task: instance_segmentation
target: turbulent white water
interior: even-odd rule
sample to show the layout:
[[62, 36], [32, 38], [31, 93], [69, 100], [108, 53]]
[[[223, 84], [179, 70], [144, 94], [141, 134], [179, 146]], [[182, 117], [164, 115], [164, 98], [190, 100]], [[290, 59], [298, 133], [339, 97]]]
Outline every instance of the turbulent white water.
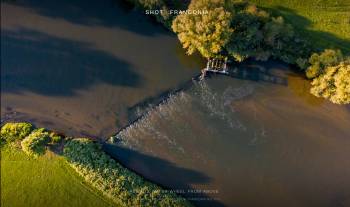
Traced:
[[[202, 194], [194, 196], [199, 199], [205, 198], [220, 199], [220, 202], [195, 202], [200, 206], [260, 206], [262, 200], [265, 206], [324, 206], [323, 203], [331, 202], [350, 192], [350, 183], [345, 172], [350, 173], [350, 163], [343, 158], [349, 157], [349, 140], [344, 138], [349, 136], [350, 113], [343, 108], [328, 105], [317, 107], [310, 105], [302, 99], [297, 99], [288, 87], [220, 77], [216, 77], [203, 81], [194, 83], [193, 87], [171, 96], [159, 105], [151, 108], [137, 121], [119, 133], [116, 150], [112, 150], [117, 158], [121, 156], [121, 162], [150, 179], [171, 188], [200, 189], [218, 190], [218, 194]], [[304, 195], [312, 195], [309, 200], [302, 199]], [[191, 199], [193, 195], [184, 194]], [[338, 111], [330, 114], [329, 110]], [[127, 151], [120, 151], [120, 147]]]
[[[59, 1], [60, 9], [56, 5], [58, 1], [18, 0], [1, 3], [1, 41], [1, 50], [7, 51], [1, 54], [1, 116], [9, 120], [29, 121], [39, 126], [58, 130], [75, 137], [106, 137], [135, 117], [144, 116], [121, 132], [117, 144], [105, 144], [106, 151], [124, 165], [148, 179], [170, 189], [218, 190], [217, 194], [196, 195], [198, 199], [219, 198], [219, 203], [197, 201], [195, 206], [241, 206], [258, 207], [262, 206], [311, 207], [350, 206], [350, 106], [339, 106], [310, 95], [308, 81], [291, 71], [288, 66], [274, 61], [262, 62], [247, 61], [231, 71], [236, 78], [214, 76], [204, 82], [196, 83], [191, 89], [175, 94], [156, 107], [142, 108], [142, 103], [157, 94], [174, 87], [196, 74], [206, 64], [199, 58], [187, 57], [178, 42], [177, 38], [151, 22], [136, 10], [130, 12], [109, 1]], [[187, 199], [194, 196], [186, 194]]]
[[144, 138], [151, 137], [154, 139], [164, 140], [170, 145], [176, 147], [176, 141], [171, 137], [164, 133], [162, 133], [159, 125], [156, 121], [161, 120], [167, 121], [170, 123], [172, 122], [172, 118], [184, 112], [184, 109], [187, 109], [191, 100], [190, 96], [184, 92], [179, 93], [171, 96], [153, 109], [149, 110], [139, 120], [120, 132], [117, 136], [117, 138], [121, 139], [125, 145], [132, 148], [136, 148], [140, 144], [138, 139], [131, 139], [129, 138], [138, 137]]
[[205, 81], [201, 81], [203, 82], [198, 83], [195, 89], [196, 93], [200, 98], [199, 100], [201, 105], [205, 107], [208, 111], [211, 116], [216, 116], [224, 120], [228, 123], [231, 128], [236, 128], [246, 130], [246, 127], [237, 119], [233, 115], [235, 111], [232, 105], [233, 102], [244, 98], [250, 95], [254, 92], [254, 86], [247, 84], [236, 88], [229, 86], [222, 92], [214, 92]]
[[[211, 119], [220, 120], [220, 124], [224, 124], [226, 128], [231, 128], [246, 131], [246, 126], [235, 116], [234, 102], [249, 96], [255, 91], [253, 85], [246, 84], [238, 87], [229, 86], [222, 90], [213, 90], [205, 80], [199, 82], [194, 82], [194, 86], [188, 91], [183, 91], [170, 96], [159, 105], [148, 110], [139, 120], [118, 133], [116, 137], [120, 140], [123, 145], [133, 149], [145, 149], [143, 143], [148, 139], [157, 140], [181, 153], [185, 153], [185, 149], [176, 141], [185, 137], [191, 138], [197, 136], [193, 130], [193, 123], [198, 128], [203, 128], [212, 129], [216, 126], [204, 125], [199, 124], [204, 123], [209, 124]], [[152, 153], [153, 150], [148, 148], [147, 152]]]

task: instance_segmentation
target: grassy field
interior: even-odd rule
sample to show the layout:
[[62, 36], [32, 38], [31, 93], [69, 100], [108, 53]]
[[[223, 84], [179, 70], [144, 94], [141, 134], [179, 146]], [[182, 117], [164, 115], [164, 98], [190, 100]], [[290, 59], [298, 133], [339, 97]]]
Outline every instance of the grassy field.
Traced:
[[74, 172], [63, 158], [49, 151], [43, 156], [36, 159], [30, 158], [19, 149], [12, 147], [4, 146], [1, 150], [1, 207], [43, 207], [47, 206], [54, 207], [104, 207], [111, 206], [111, 203], [100, 195], [93, 191], [91, 187], [84, 183], [82, 179]]
[[271, 11], [277, 15], [281, 15], [299, 31], [302, 35], [306, 37], [315, 45], [319, 48], [340, 48], [345, 54], [350, 54], [350, 0], [248, 0], [261, 7]]

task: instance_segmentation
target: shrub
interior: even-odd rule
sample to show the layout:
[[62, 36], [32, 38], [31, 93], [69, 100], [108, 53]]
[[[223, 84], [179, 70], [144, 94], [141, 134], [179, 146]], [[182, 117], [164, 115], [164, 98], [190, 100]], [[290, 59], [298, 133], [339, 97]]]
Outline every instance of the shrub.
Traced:
[[58, 134], [54, 132], [51, 132], [49, 135], [52, 143], [59, 143], [62, 139], [62, 137]]
[[5, 125], [1, 127], [1, 140], [9, 142], [17, 140], [21, 140], [29, 134], [33, 129], [33, 128], [32, 124], [28, 123], [6, 123]]
[[46, 149], [45, 145], [50, 141], [50, 138], [49, 133], [42, 128], [35, 130], [30, 134], [21, 142], [22, 150], [29, 155], [35, 157], [37, 157], [45, 153], [45, 149]]
[[306, 70], [308, 66], [308, 59], [306, 58], [302, 58], [300, 57], [296, 59], [296, 62], [295, 62], [298, 67], [303, 70]]
[[340, 65], [327, 67], [321, 75], [313, 80], [311, 84], [312, 84], [311, 93], [319, 97], [323, 97], [330, 100], [331, 102], [339, 104], [350, 104], [350, 64], [345, 62], [338, 64]]
[[309, 79], [314, 78], [322, 74], [327, 67], [331, 66], [335, 66], [337, 65], [344, 60], [344, 58], [340, 50], [325, 49], [322, 53], [318, 54], [319, 53], [313, 53], [309, 59], [310, 66], [307, 68], [306, 75]]
[[151, 207], [156, 206], [162, 207], [181, 206], [191, 206], [189, 202], [182, 198], [171, 192], [163, 192], [161, 188], [145, 180], [141, 177], [123, 167], [111, 158], [101, 150], [101, 146], [88, 139], [80, 138], [66, 142], [64, 149], [64, 155], [72, 167], [89, 183], [118, 204], [124, 206], [147, 206]]

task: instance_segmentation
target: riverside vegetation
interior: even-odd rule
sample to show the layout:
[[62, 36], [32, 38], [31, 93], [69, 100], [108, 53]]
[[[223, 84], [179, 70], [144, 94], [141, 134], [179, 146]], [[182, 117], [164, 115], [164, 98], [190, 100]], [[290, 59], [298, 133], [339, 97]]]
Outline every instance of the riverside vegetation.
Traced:
[[107, 200], [100, 193], [93, 191], [89, 185], [70, 167], [64, 158], [49, 151], [44, 155], [34, 158], [28, 155], [21, 150], [20, 145], [13, 143], [4, 145], [1, 149], [1, 206], [8, 207], [20, 207], [35, 206], [42, 207], [46, 206], [55, 207], [63, 207], [61, 206], [74, 207], [80, 206], [89, 207], [108, 207], [112, 206], [112, 202]]
[[[336, 49], [326, 49], [321, 45], [315, 43], [309, 39], [303, 38], [305, 31], [301, 32], [295, 30], [293, 25], [287, 23], [282, 16], [275, 16], [251, 3], [247, 1], [225, 0], [199, 0], [185, 1], [182, 4], [177, 1], [151, 0], [127, 0], [144, 9], [161, 9], [168, 11], [172, 5], [176, 5], [173, 9], [186, 8], [193, 10], [207, 10], [210, 14], [181, 14], [177, 16], [169, 16], [167, 11], [162, 15], [156, 15], [155, 18], [169, 28], [178, 35], [178, 38], [189, 55], [198, 52], [205, 58], [218, 57], [226, 56], [240, 62], [252, 57], [257, 60], [266, 60], [270, 58], [281, 60], [286, 63], [298, 66], [300, 70], [305, 71], [306, 75], [309, 79], [317, 78], [322, 79], [328, 71], [333, 69], [328, 67], [338, 66], [347, 70], [349, 64], [348, 57], [343, 57], [341, 51]], [[332, 81], [322, 87], [318, 84], [312, 84], [311, 92], [315, 95], [319, 96], [327, 91], [336, 91], [332, 88], [341, 87], [342, 93], [330, 93], [326, 96], [321, 95], [336, 104], [346, 104], [350, 103], [350, 91], [348, 87], [342, 87], [350, 82], [350, 77], [345, 75], [340, 79], [338, 84], [333, 84]], [[350, 26], [346, 22], [343, 27]], [[327, 60], [325, 65], [322, 59]], [[334, 101], [340, 98], [343, 101]], [[341, 28], [341, 32], [347, 28]], [[332, 98], [336, 95], [338, 98]]]
[[[57, 134], [42, 128], [37, 129], [29, 123], [6, 123], [1, 129], [1, 150], [3, 158], [1, 162], [2, 166], [2, 173], [8, 175], [1, 180], [2, 188], [6, 193], [2, 193], [2, 202], [16, 206], [21, 202], [29, 197], [33, 200], [33, 203], [39, 200], [41, 204], [47, 204], [55, 194], [50, 187], [65, 185], [61, 189], [78, 197], [86, 198], [86, 202], [91, 202], [85, 204], [85, 200], [79, 200], [78, 206], [95, 206], [93, 204], [100, 206], [108, 206], [112, 204], [119, 206], [190, 206], [192, 205], [183, 198], [170, 191], [164, 190], [158, 186], [147, 181], [138, 175], [123, 167], [118, 163], [103, 152], [100, 145], [86, 138], [69, 138], [63, 139]], [[20, 163], [29, 160], [28, 167], [34, 167], [34, 170], [21, 170], [21, 183], [31, 182], [30, 173], [36, 172], [35, 177], [40, 177], [35, 182], [35, 186], [27, 185], [22, 187], [14, 178], [19, 172], [12, 174], [7, 174], [11, 171], [10, 167], [14, 169], [20, 168]], [[36, 191], [47, 191], [53, 193], [43, 200], [42, 194], [38, 194], [38, 197], [28, 194], [24, 187], [29, 188], [37, 187]], [[67, 171], [73, 174], [66, 166], [71, 166], [80, 177], [78, 179], [75, 175], [68, 176], [63, 176], [66, 182], [62, 184], [59, 178]], [[12, 195], [8, 192], [18, 192], [22, 192], [26, 195], [23, 199], [11, 200]], [[59, 155], [52, 152], [47, 148], [55, 148], [58, 150], [63, 147], [63, 154]], [[60, 197], [68, 200], [73, 198], [68, 194]], [[14, 153], [16, 162], [11, 162]], [[76, 192], [70, 190], [72, 184]], [[45, 184], [44, 188], [40, 186], [40, 182]], [[74, 194], [80, 192], [84, 193], [88, 195]], [[81, 179], [85, 180], [86, 184], [82, 184]], [[96, 188], [98, 192], [92, 192]], [[65, 192], [59, 191], [60, 195]], [[19, 150], [20, 145], [23, 151]], [[101, 205], [95, 202], [100, 201]], [[61, 200], [58, 204], [63, 204]]]
[[345, 64], [347, 63], [343, 62], [338, 65], [329, 67], [328, 66], [323, 74], [313, 79], [312, 84], [311, 93], [319, 97], [323, 97], [328, 99], [334, 103], [340, 104], [344, 104], [349, 103], [349, 99], [350, 83], [349, 79], [350, 75], [350, 64]]
[[160, 206], [164, 207], [173, 206], [192, 206], [185, 200], [168, 191], [164, 191], [156, 185], [146, 181], [141, 177], [123, 167], [112, 159], [102, 151], [101, 146], [88, 139], [81, 138], [79, 139], [73, 139], [66, 143], [64, 150], [64, 155], [68, 160], [71, 166], [87, 181], [102, 192], [108, 197], [116, 202], [124, 206]]
[[281, 15], [289, 23], [304, 37], [314, 45], [321, 49], [332, 48], [340, 48], [345, 54], [350, 54], [350, 1], [346, 0], [268, 0], [250, 0], [250, 1], [276, 15]]
[[[33, 125], [29, 123], [7, 123], [1, 127], [0, 137], [1, 145], [1, 206], [42, 206], [59, 207], [66, 206], [107, 207], [112, 206], [112, 202], [104, 198], [100, 193], [93, 191], [90, 187], [68, 164], [65, 158], [54, 153], [49, 150], [44, 154], [34, 157], [27, 154], [22, 150], [21, 141], [30, 134], [35, 129]], [[57, 140], [57, 136], [53, 136], [53, 140]]]

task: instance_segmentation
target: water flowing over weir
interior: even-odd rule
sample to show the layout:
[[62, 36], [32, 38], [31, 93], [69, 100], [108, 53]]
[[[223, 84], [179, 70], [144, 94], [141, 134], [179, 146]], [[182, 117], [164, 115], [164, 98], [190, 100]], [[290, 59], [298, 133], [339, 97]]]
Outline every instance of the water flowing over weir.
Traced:
[[[168, 144], [173, 145], [176, 149], [176, 141], [169, 138], [166, 133], [159, 131], [164, 129], [165, 126], [172, 134], [175, 129], [175, 133], [191, 133], [192, 129], [188, 126], [182, 126], [184, 122], [187, 124], [189, 112], [194, 113], [193, 116], [204, 116], [204, 112], [209, 115], [220, 119], [227, 122], [230, 127], [241, 127], [241, 125], [236, 125], [230, 116], [230, 110], [227, 106], [227, 103], [232, 99], [236, 99], [235, 95], [241, 96], [241, 91], [228, 88], [220, 97], [209, 88], [206, 82], [202, 81], [195, 84], [192, 93], [180, 92], [174, 95], [170, 95], [169, 98], [160, 104], [154, 109], [149, 111], [138, 121], [128, 127], [117, 134], [117, 138], [124, 142], [128, 147], [136, 146], [128, 141], [134, 141], [128, 138], [132, 137], [138, 137], [138, 135], [155, 136], [153, 139], [166, 140]], [[161, 121], [166, 121], [166, 126], [160, 125], [156, 125], [154, 124]], [[199, 106], [203, 110], [202, 114], [196, 114]], [[179, 148], [180, 152], [184, 152], [182, 148]], [[237, 91], [239, 93], [228, 94]], [[137, 147], [139, 143], [135, 143]], [[170, 135], [174, 137], [174, 134]]]
[[[191, 88], [174, 94], [157, 106], [150, 109], [137, 121], [118, 133], [116, 143], [105, 145], [106, 151], [126, 165], [147, 178], [168, 188], [180, 190], [180, 194], [186, 197], [199, 206], [262, 206], [323, 206], [327, 206], [337, 203], [348, 203], [350, 192], [350, 182], [346, 175], [350, 173], [350, 162], [344, 158], [350, 156], [349, 148], [350, 144], [349, 136], [350, 130], [344, 126], [350, 123], [350, 114], [347, 108], [316, 101], [311, 97], [304, 98], [299, 92], [300, 100], [292, 101], [287, 98], [295, 93], [294, 82], [302, 83], [293, 76], [287, 78], [290, 86], [282, 88], [278, 85], [264, 84], [246, 80], [240, 80], [219, 76], [203, 81], [195, 82]], [[339, 124], [334, 122], [335, 118], [343, 121]], [[331, 115], [332, 111], [337, 112], [338, 116]]]
[[[146, 137], [155, 136], [153, 139], [166, 140], [168, 145], [174, 145], [174, 148], [177, 148], [176, 141], [171, 139], [163, 131], [165, 126], [172, 134], [171, 137], [176, 133], [183, 133], [187, 135], [193, 131], [189, 126], [181, 126], [185, 123], [187, 123], [189, 113], [194, 113], [191, 118], [207, 116], [217, 119], [231, 128], [246, 130], [246, 128], [239, 121], [234, 119], [234, 108], [230, 107], [230, 103], [235, 100], [241, 99], [253, 93], [253, 86], [248, 84], [242, 86], [237, 88], [229, 87], [225, 89], [222, 93], [214, 92], [206, 82], [207, 81], [201, 81], [199, 82], [194, 82], [193, 88], [189, 92], [181, 91], [175, 94], [171, 95], [165, 100], [153, 109], [152, 108], [140, 117], [141, 118], [121, 131], [116, 135], [117, 140], [122, 141], [127, 146], [133, 148], [139, 146], [139, 140], [129, 139], [132, 137], [138, 137], [141, 135]], [[154, 124], [157, 123], [166, 121], [166, 126]], [[183, 148], [179, 147], [178, 150], [183, 153]], [[213, 124], [208, 123], [208, 127]], [[132, 143], [133, 140], [137, 143]]]
[[259, 206], [309, 207], [350, 206], [350, 107], [334, 105], [322, 99], [316, 98], [309, 93], [309, 82], [289, 70], [287, 66], [272, 62], [256, 63], [248, 62], [232, 71], [231, 77], [218, 76], [193, 85], [171, 96], [158, 106], [146, 108], [148, 100], [159, 103], [159, 94], [167, 94], [200, 71], [205, 65], [202, 58], [187, 57], [175, 35], [154, 24], [140, 12], [122, 7], [119, 0], [65, 0], [57, 1], [18, 0], [1, 2], [1, 121], [29, 121], [39, 126], [57, 130], [71, 136], [93, 137], [97, 139], [109, 136], [136, 117], [142, 116], [119, 133], [117, 143], [104, 145], [106, 151], [127, 167], [152, 181], [170, 189], [175, 189], [199, 206], [230, 206], [252, 207]]

